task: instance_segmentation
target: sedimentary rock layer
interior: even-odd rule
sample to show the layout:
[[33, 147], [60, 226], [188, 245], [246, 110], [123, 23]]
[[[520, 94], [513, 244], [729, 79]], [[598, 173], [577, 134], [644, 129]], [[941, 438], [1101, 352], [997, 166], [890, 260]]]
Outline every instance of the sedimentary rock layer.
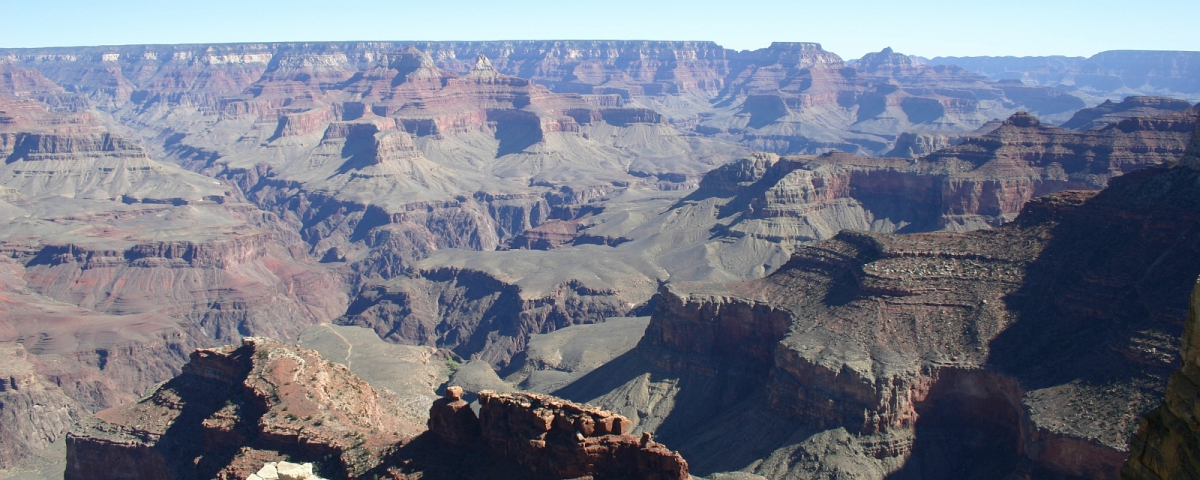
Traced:
[[137, 403], [103, 411], [67, 437], [67, 478], [144, 478], [148, 479], [243, 478], [259, 470], [264, 462], [297, 459], [316, 462], [321, 473], [354, 478], [377, 466], [388, 448], [424, 431], [423, 419], [398, 415], [400, 398], [394, 393], [376, 390], [341, 366], [323, 359], [315, 352], [260, 338], [247, 338], [242, 346], [196, 350], [181, 374]]
[[[673, 285], [663, 291], [639, 351], [649, 361], [676, 374], [711, 376], [715, 382], [730, 371], [760, 379], [766, 386], [761, 400], [738, 404], [768, 408], [815, 431], [845, 430], [861, 451], [863, 472], [948, 478], [976, 471], [1042, 472], [1090, 478], [1116, 478], [1139, 414], [1159, 399], [1176, 355], [1173, 339], [1182, 331], [1188, 291], [1197, 273], [1195, 169], [1187, 161], [1142, 169], [1116, 178], [1101, 193], [1063, 192], [1030, 202], [1016, 221], [988, 231], [902, 235], [847, 233], [799, 251], [788, 264], [762, 280], [722, 287]], [[687, 456], [713, 451], [686, 438], [705, 435], [702, 427], [673, 426], [670, 443]], [[816, 474], [792, 453], [759, 466], [785, 478]], [[682, 396], [675, 398], [675, 410], [686, 411]]]
[[430, 413], [430, 431], [444, 442], [468, 448], [486, 448], [496, 455], [511, 459], [532, 471], [555, 478], [573, 478], [587, 476], [598, 478], [690, 479], [686, 462], [680, 455], [653, 441], [650, 434], [644, 434], [640, 439], [630, 434], [633, 422], [621, 416], [594, 407], [579, 405], [549, 396], [527, 393], [509, 394], [486, 391], [479, 393], [480, 409], [478, 419], [461, 396], [461, 388], [449, 387], [447, 397], [435, 403]]

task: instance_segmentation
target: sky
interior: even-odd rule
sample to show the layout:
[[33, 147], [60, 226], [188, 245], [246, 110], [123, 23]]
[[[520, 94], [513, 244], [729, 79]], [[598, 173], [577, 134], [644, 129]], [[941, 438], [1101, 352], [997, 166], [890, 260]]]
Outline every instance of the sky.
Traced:
[[417, 2], [402, 0], [289, 1], [175, 0], [0, 0], [0, 47], [26, 47], [184, 43], [272, 42], [276, 41], [630, 39], [661, 40], [709, 40], [736, 50], [764, 48], [774, 41], [821, 42], [825, 49], [849, 59], [890, 46], [900, 53], [925, 56], [1034, 55], [1089, 56], [1104, 50], [1127, 49], [1200, 51], [1200, 38], [1194, 26], [1200, 18], [1200, 0], [1006, 0], [1002, 1], [768, 0], [522, 0], [428, 0]]

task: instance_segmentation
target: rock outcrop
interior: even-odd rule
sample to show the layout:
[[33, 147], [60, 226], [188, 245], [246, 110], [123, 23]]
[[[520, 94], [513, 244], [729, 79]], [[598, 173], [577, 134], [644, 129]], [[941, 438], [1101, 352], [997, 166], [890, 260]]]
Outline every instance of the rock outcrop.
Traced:
[[[1200, 444], [1197, 440], [1200, 427], [1196, 414], [1200, 388], [1200, 352], [1196, 351], [1200, 338], [1200, 282], [1191, 294], [1186, 324], [1181, 339], [1179, 354], [1182, 364], [1180, 369], [1170, 375], [1161, 405], [1147, 413], [1141, 420], [1136, 433], [1129, 442], [1130, 455], [1121, 472], [1122, 479], [1159, 480], [1193, 478], [1200, 475]], [[1182, 163], [1189, 169], [1200, 169], [1200, 125]]]
[[400, 398], [394, 393], [376, 390], [343, 367], [323, 359], [315, 352], [260, 338], [246, 338], [242, 346], [194, 351], [183, 373], [137, 403], [102, 411], [67, 437], [67, 478], [144, 478], [167, 479], [206, 478], [245, 478], [261, 469], [265, 462], [301, 459], [315, 463], [320, 471], [337, 477], [356, 477], [377, 466], [391, 447], [424, 431], [423, 419], [398, 416]]
[[[832, 477], [830, 465], [848, 465], [867, 477], [961, 478], [984, 472], [1116, 479], [1139, 416], [1161, 399], [1187, 311], [1186, 297], [1199, 271], [1196, 216], [1200, 175], [1187, 160], [1137, 170], [1116, 178], [1100, 193], [1068, 191], [1029, 202], [1014, 223], [976, 232], [897, 235], [846, 232], [797, 252], [789, 263], [764, 279], [726, 286], [671, 284], [662, 291], [638, 353], [560, 392], [616, 409], [646, 412], [637, 428], [657, 429], [663, 441], [692, 460], [693, 470], [702, 473], [749, 467], [748, 471], [779, 478]], [[760, 391], [722, 391], [737, 380], [766, 386]], [[722, 435], [752, 443], [744, 449], [720, 442]]]
[[1187, 325], [1183, 334], [1180, 354], [1183, 360], [1183, 367], [1172, 375], [1167, 385], [1162, 405], [1147, 413], [1139, 425], [1137, 433], [1130, 441], [1130, 455], [1123, 468], [1121, 478], [1133, 480], [1159, 480], [1195, 478], [1200, 475], [1200, 425], [1195, 416], [1196, 404], [1200, 397], [1200, 378], [1196, 372], [1200, 367], [1200, 358], [1195, 349], [1199, 340], [1197, 331], [1200, 324], [1200, 285], [1192, 294]]
[[268, 462], [257, 472], [245, 478], [248, 480], [326, 480], [313, 474], [313, 465], [310, 463], [299, 464], [283, 461], [278, 462]]
[[442, 441], [458, 446], [467, 445], [486, 448], [495, 455], [511, 459], [533, 472], [555, 478], [595, 477], [600, 478], [689, 479], [687, 462], [677, 453], [654, 441], [649, 433], [638, 437], [631, 435], [632, 422], [624, 417], [593, 407], [579, 405], [549, 396], [529, 393], [504, 394], [487, 391], [479, 392], [479, 418], [460, 397], [462, 390], [451, 386], [445, 398], [435, 403], [430, 413], [430, 431]]
[[154, 160], [142, 145], [108, 128], [91, 112], [51, 111], [33, 99], [0, 96], [0, 153], [6, 160], [0, 186], [0, 272], [0, 347], [12, 355], [5, 374], [20, 381], [0, 405], [0, 415], [7, 417], [0, 467], [35, 452], [63, 436], [68, 426], [94, 412], [135, 400], [151, 387], [176, 375], [190, 350], [232, 341], [253, 333], [285, 338], [297, 336], [305, 327], [340, 314], [346, 303], [339, 277], [293, 249], [301, 240], [284, 229], [279, 219], [245, 202], [231, 185]]
[[733, 219], [726, 228], [731, 234], [768, 238], [776, 242], [808, 243], [829, 238], [842, 229], [906, 232], [938, 230], [968, 230], [997, 226], [1012, 220], [1026, 203], [1037, 197], [1066, 189], [1103, 189], [1113, 177], [1144, 167], [1176, 159], [1184, 153], [1196, 119], [1194, 109], [1160, 116], [1129, 118], [1099, 130], [1073, 132], [1046, 126], [1027, 113], [1015, 114], [989, 132], [914, 160], [858, 157], [837, 152], [815, 157], [783, 157], [759, 155], [714, 169], [701, 181], [699, 190], [684, 200], [689, 203], [712, 197], [730, 198], [723, 215]]

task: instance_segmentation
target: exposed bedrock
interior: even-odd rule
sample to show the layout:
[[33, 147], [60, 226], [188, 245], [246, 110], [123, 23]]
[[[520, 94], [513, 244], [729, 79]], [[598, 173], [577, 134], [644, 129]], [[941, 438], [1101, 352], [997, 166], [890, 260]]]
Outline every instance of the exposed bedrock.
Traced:
[[1120, 103], [1107, 100], [1098, 106], [1080, 110], [1074, 114], [1070, 120], [1061, 124], [1060, 128], [1071, 130], [1088, 130], [1099, 129], [1128, 118], [1161, 115], [1185, 110], [1193, 106], [1189, 101], [1163, 97], [1141, 96], [1130, 96], [1125, 98]]
[[[1122, 479], [1152, 479], [1159, 480], [1193, 478], [1200, 474], [1200, 443], [1197, 434], [1200, 430], [1200, 423], [1197, 419], [1197, 402], [1200, 397], [1200, 351], [1200, 283], [1196, 283], [1188, 307], [1186, 324], [1181, 337], [1180, 356], [1183, 365], [1171, 375], [1161, 404], [1145, 414], [1138, 426], [1137, 432], [1130, 441], [1130, 455], [1122, 470]], [[1180, 162], [1191, 170], [1200, 169], [1200, 124], [1196, 129], [1186, 157]]]
[[550, 396], [530, 393], [499, 393], [488, 391], [479, 392], [479, 418], [460, 397], [462, 391], [457, 387], [449, 387], [446, 398], [436, 401], [430, 412], [430, 432], [442, 441], [454, 445], [485, 449], [495, 455], [510, 459], [539, 475], [555, 478], [572, 478], [591, 476], [596, 478], [685, 479], [690, 479], [687, 462], [677, 453], [654, 441], [648, 432], [639, 438], [631, 434], [633, 423], [625, 417], [587, 405], [580, 405]]
[[413, 277], [399, 277], [385, 284], [369, 288], [358, 296], [338, 323], [372, 328], [381, 338], [399, 343], [449, 348], [464, 358], [475, 356], [499, 368], [508, 367], [513, 356], [525, 350], [530, 334], [550, 332], [573, 324], [601, 322], [608, 317], [624, 316], [636, 306], [621, 292], [592, 289], [576, 281], [562, 283], [545, 292], [530, 294], [517, 285], [503, 281], [483, 271], [448, 267], [414, 272]]
[[[1115, 179], [1100, 193], [1062, 192], [1030, 202], [1015, 222], [987, 231], [901, 235], [845, 232], [797, 252], [788, 263], [767, 278], [722, 287], [682, 284], [661, 289], [652, 321], [635, 354], [658, 368], [674, 405], [658, 424], [667, 443], [691, 458], [713, 449], [688, 438], [709, 438], [707, 421], [729, 426], [745, 416], [732, 408], [764, 408], [807, 433], [780, 434], [756, 453], [739, 453], [746, 463], [714, 467], [709, 460], [692, 461], [698, 472], [734, 467], [785, 478], [817, 474], [821, 467], [803, 462], [799, 451], [851, 460], [867, 477], [945, 478], [1059, 475], [1090, 478], [1116, 479], [1139, 415], [1161, 398], [1167, 376], [1174, 367], [1174, 339], [1182, 329], [1188, 291], [1200, 273], [1195, 215], [1197, 171], [1186, 161], [1137, 170]], [[765, 386], [761, 392], [703, 394], [711, 399], [730, 398], [705, 420], [683, 428], [671, 416], [685, 416], [690, 398], [705, 388], [718, 388], [732, 372]], [[826, 435], [848, 435], [840, 448], [821, 443]], [[584, 384], [561, 391], [576, 399]], [[620, 403], [615, 390], [600, 400]]]
[[771, 154], [760, 154], [716, 168], [701, 179], [700, 189], [684, 200], [697, 200], [713, 197], [730, 198], [719, 216], [733, 218], [725, 233], [761, 237], [775, 241], [804, 243], [826, 239], [843, 229], [906, 233], [936, 230], [971, 230], [1009, 223], [1031, 199], [1065, 189], [1103, 189], [1113, 177], [1147, 166], [1173, 160], [1184, 154], [1197, 110], [1191, 110], [1150, 117], [1131, 117], [1097, 131], [1071, 132], [1043, 125], [1029, 114], [1017, 113], [986, 134], [964, 139], [959, 143], [914, 160], [860, 157], [836, 152], [816, 157], [781, 157]]
[[323, 476], [356, 478], [378, 465], [393, 446], [423, 432], [424, 411], [415, 417], [400, 407], [408, 399], [388, 390], [376, 390], [342, 366], [325, 360], [316, 352], [260, 338], [246, 338], [241, 346], [196, 350], [181, 374], [138, 402], [104, 411], [80, 425], [68, 438], [66, 479], [141, 478], [150, 479], [243, 478], [259, 470], [265, 462], [291, 459], [316, 463]]
[[1162, 404], [1149, 412], [1142, 418], [1136, 434], [1130, 441], [1130, 455], [1121, 472], [1123, 479], [1138, 480], [1162, 480], [1195, 478], [1200, 475], [1200, 424], [1196, 417], [1196, 405], [1200, 397], [1200, 356], [1197, 352], [1197, 343], [1200, 339], [1200, 283], [1192, 294], [1188, 319], [1182, 339], [1181, 353], [1183, 366], [1170, 376]]

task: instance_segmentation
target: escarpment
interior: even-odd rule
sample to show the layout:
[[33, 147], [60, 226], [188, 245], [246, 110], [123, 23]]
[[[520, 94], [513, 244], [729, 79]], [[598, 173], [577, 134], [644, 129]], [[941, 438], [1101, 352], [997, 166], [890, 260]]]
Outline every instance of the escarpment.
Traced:
[[[797, 252], [788, 263], [764, 279], [723, 286], [673, 285], [661, 291], [653, 318], [638, 351], [645, 361], [671, 372], [667, 378], [699, 374], [717, 379], [732, 369], [760, 380], [762, 392], [742, 396], [740, 401], [793, 421], [812, 437], [799, 443], [780, 439], [751, 471], [785, 478], [819, 474], [822, 463], [801, 461], [796, 455], [834, 455], [820, 438], [848, 432], [840, 458], [857, 458], [863, 473], [953, 479], [986, 472], [1065, 475], [1089, 478], [1116, 478], [1139, 416], [1161, 397], [1176, 351], [1172, 340], [1182, 329], [1190, 281], [1197, 273], [1194, 212], [1196, 171], [1185, 163], [1168, 163], [1118, 176], [1100, 193], [1064, 192], [1032, 201], [1015, 221], [994, 229], [971, 232], [900, 235], [846, 232]], [[715, 438], [698, 424], [670, 442], [703, 473], [726, 467], [702, 457], [714, 447], [687, 437]], [[685, 397], [675, 397], [675, 411], [685, 410]]]
[[[1197, 326], [1200, 316], [1200, 285], [1193, 290], [1188, 307], [1187, 318], [1181, 339], [1179, 354], [1182, 362], [1181, 367], [1170, 375], [1161, 404], [1144, 415], [1129, 443], [1130, 455], [1121, 472], [1121, 477], [1125, 479], [1178, 479], [1195, 477], [1200, 471], [1200, 446], [1197, 442], [1196, 432], [1200, 430], [1195, 417], [1197, 397], [1196, 367], [1200, 362], [1196, 352]], [[1187, 168], [1196, 169], [1200, 164], [1200, 125], [1182, 162]]]
[[425, 345], [451, 349], [464, 358], [476, 356], [500, 368], [508, 367], [513, 356], [525, 350], [530, 334], [545, 333], [576, 324], [602, 322], [605, 318], [624, 316], [652, 295], [652, 285], [643, 285], [637, 290], [591, 288], [577, 281], [564, 282], [541, 292], [530, 291], [516, 282], [506, 281], [479, 269], [455, 267], [421, 270], [412, 278], [397, 278], [362, 292], [338, 323], [372, 328], [381, 338], [406, 344]]
[[430, 432], [443, 442], [488, 450], [494, 454], [514, 461], [538, 475], [554, 478], [573, 478], [587, 476], [602, 478], [689, 479], [687, 462], [677, 453], [654, 441], [649, 433], [637, 437], [631, 434], [632, 422], [621, 416], [594, 407], [576, 404], [549, 396], [527, 393], [508, 394], [485, 391], [479, 393], [479, 418], [460, 397], [462, 390], [451, 386], [445, 398], [436, 402], [430, 413]]
[[18, 381], [5, 392], [0, 414], [7, 417], [2, 466], [33, 454], [62, 437], [70, 424], [97, 411], [135, 400], [149, 388], [178, 373], [188, 351], [257, 334], [294, 338], [306, 327], [343, 312], [346, 299], [340, 276], [309, 261], [297, 247], [301, 240], [283, 228], [280, 219], [245, 202], [235, 189], [211, 178], [156, 161], [141, 144], [104, 126], [93, 113], [51, 111], [33, 101], [0, 96], [0, 133], [6, 140], [0, 223], [0, 289], [6, 299], [0, 309], [0, 342], [15, 358], [6, 373]]
[[1024, 205], [1036, 197], [1063, 190], [1102, 189], [1112, 178], [1136, 169], [1176, 159], [1185, 153], [1196, 112], [1192, 110], [1150, 117], [1132, 117], [1099, 130], [1072, 132], [1042, 125], [1038, 120], [1025, 113], [1015, 114], [989, 132], [911, 161], [894, 158], [866, 158], [834, 152], [816, 157], [783, 157], [761, 154], [714, 169], [700, 182], [700, 189], [684, 201], [716, 197], [729, 199], [720, 215], [731, 219], [725, 231], [729, 235], [758, 237], [784, 243], [807, 243], [827, 239], [843, 229], [904, 233], [937, 230], [970, 230], [1000, 225], [1013, 220]]

